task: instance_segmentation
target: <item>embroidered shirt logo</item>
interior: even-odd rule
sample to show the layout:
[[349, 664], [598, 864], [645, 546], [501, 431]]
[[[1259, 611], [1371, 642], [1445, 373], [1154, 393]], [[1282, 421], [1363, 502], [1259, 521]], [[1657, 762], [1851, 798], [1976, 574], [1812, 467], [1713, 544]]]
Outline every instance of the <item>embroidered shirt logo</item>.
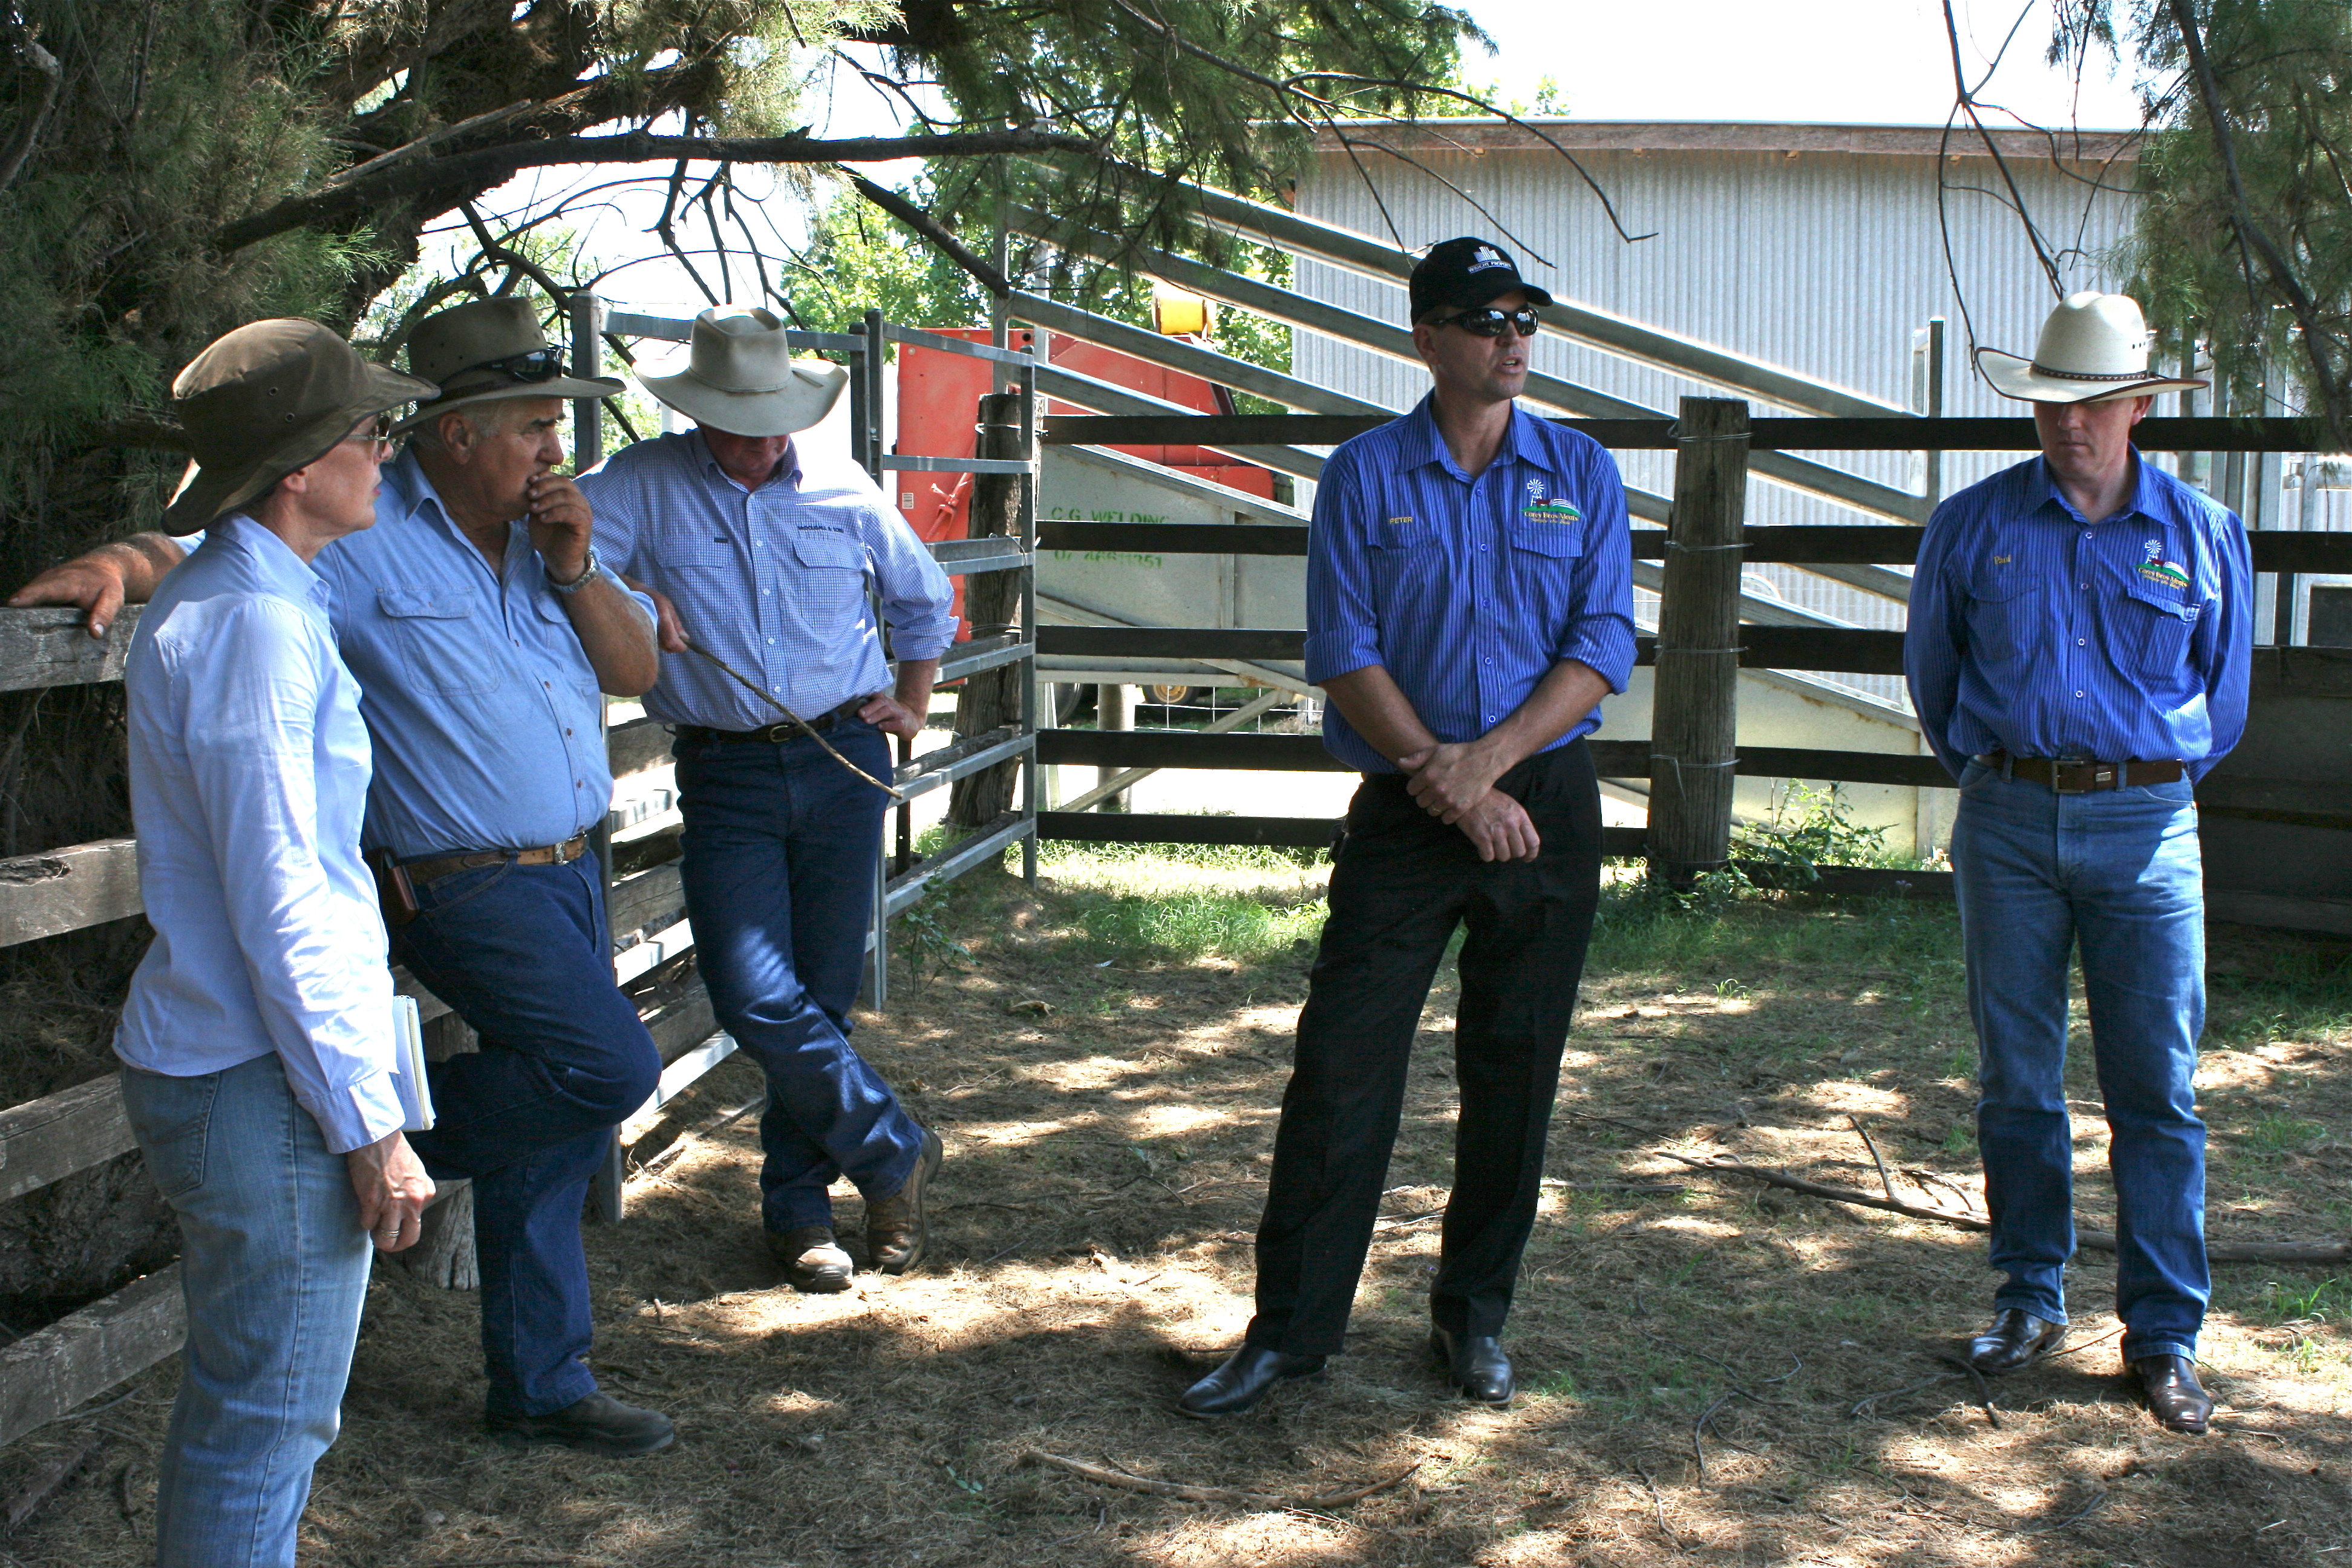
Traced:
[[1481, 245], [1475, 248], [1472, 261], [1466, 270], [1472, 272], [1498, 268], [1508, 269], [1511, 265], [1493, 247]]
[[1412, 515], [1391, 516], [1386, 520], [1388, 527], [1394, 529], [1408, 527], [1415, 521]]
[[2137, 568], [2138, 576], [2152, 584], [2184, 592], [2191, 586], [2191, 576], [2183, 565], [2163, 560], [2160, 542], [2153, 540], [2144, 542], [2144, 559]]
[[1522, 510], [1523, 520], [1529, 524], [1547, 526], [1571, 526], [1582, 521], [1580, 510], [1567, 502], [1555, 500], [1549, 502], [1534, 502]]

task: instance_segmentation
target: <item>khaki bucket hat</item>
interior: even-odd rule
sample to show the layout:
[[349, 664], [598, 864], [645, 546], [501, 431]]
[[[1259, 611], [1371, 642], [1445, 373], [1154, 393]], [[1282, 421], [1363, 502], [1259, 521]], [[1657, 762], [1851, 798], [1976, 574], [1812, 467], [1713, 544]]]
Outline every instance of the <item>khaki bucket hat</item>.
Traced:
[[369, 363], [331, 329], [303, 319], [274, 319], [248, 324], [218, 338], [183, 370], [173, 384], [173, 407], [195, 455], [163, 517], [166, 531], [177, 535], [196, 531], [263, 493], [282, 478], [323, 456], [347, 437], [358, 420], [436, 394], [435, 385]]
[[575, 378], [563, 374], [563, 351], [549, 344], [530, 300], [510, 296], [469, 301], [424, 318], [411, 332], [407, 352], [410, 372], [440, 386], [440, 397], [418, 407], [394, 432], [411, 430], [457, 409], [485, 402], [521, 397], [604, 398], [625, 390], [619, 380]]
[[2085, 290], [2066, 297], [2045, 321], [2032, 360], [1992, 349], [1978, 350], [1978, 366], [1998, 393], [2014, 399], [2042, 402], [2082, 402], [2202, 388], [2209, 384], [2204, 379], [2169, 378], [2148, 369], [2150, 333], [2138, 303], [2128, 296]]
[[846, 368], [820, 360], [793, 360], [784, 321], [764, 308], [723, 304], [704, 310], [695, 318], [687, 353], [635, 368], [637, 379], [657, 400], [702, 424], [729, 434], [750, 437], [786, 436], [817, 426], [832, 409], [849, 381]]

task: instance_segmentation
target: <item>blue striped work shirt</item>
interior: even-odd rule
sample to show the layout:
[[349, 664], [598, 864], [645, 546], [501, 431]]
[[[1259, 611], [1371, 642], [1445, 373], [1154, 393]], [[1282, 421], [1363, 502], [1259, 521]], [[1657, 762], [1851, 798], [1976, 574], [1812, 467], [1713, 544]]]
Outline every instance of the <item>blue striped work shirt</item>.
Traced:
[[2096, 523], [2085, 519], [2059, 489], [2039, 456], [1954, 494], [1936, 510], [1922, 539], [1909, 605], [1905, 662], [1913, 704], [1937, 755], [1957, 777], [1970, 756], [2001, 750], [2017, 756], [2123, 761], [2181, 760], [2198, 778], [2236, 743], [2245, 727], [2253, 601], [2249, 546], [2240, 519], [2203, 493], [2143, 460], [2135, 448], [2136, 490], [2126, 509]]
[[[690, 636], [803, 718], [890, 687], [890, 675], [865, 595], [870, 572], [899, 659], [937, 658], [951, 646], [956, 627], [950, 579], [866, 471], [846, 458], [804, 454], [796, 442], [771, 480], [749, 491], [723, 473], [698, 430], [645, 439], [618, 452], [578, 480], [593, 510], [596, 546], [606, 565], [669, 596]], [[778, 722], [779, 713], [709, 663], [690, 654], [664, 657], [660, 679], [644, 700], [648, 713], [664, 721], [743, 731]]]
[[[1515, 410], [1496, 459], [1474, 479], [1452, 459], [1426, 397], [1411, 414], [1342, 444], [1330, 457], [1317, 492], [1308, 552], [1307, 678], [1317, 685], [1374, 664], [1385, 668], [1431, 732], [1449, 742], [1474, 741], [1510, 716], [1559, 662], [1573, 658], [1593, 668], [1615, 693], [1623, 691], [1634, 658], [1629, 526], [1622, 479], [1612, 458], [1591, 437]], [[1327, 705], [1323, 741], [1334, 756], [1364, 773], [1399, 771]], [[1598, 707], [1553, 744], [1566, 745], [1601, 722]]]

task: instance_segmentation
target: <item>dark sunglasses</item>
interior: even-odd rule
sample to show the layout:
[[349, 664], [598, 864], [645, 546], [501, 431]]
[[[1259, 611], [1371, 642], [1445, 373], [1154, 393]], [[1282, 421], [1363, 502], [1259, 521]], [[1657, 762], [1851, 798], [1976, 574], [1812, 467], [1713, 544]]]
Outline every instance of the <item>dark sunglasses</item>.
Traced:
[[1521, 338], [1533, 336], [1538, 330], [1538, 318], [1533, 308], [1524, 308], [1509, 312], [1491, 307], [1465, 311], [1432, 321], [1433, 326], [1455, 325], [1474, 336], [1489, 339], [1499, 338], [1507, 327], [1515, 329]]
[[550, 345], [539, 350], [467, 366], [457, 374], [463, 375], [483, 371], [493, 372], [520, 382], [534, 383], [553, 379], [562, 374], [564, 350]]

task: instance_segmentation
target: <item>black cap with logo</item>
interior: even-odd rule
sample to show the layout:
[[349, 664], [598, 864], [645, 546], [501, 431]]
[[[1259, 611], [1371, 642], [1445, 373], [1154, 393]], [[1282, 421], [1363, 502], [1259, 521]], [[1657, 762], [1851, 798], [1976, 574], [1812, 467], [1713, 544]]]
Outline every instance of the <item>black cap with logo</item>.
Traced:
[[1523, 279], [1510, 253], [1490, 241], [1465, 236], [1434, 245], [1413, 268], [1409, 282], [1412, 321], [1418, 322], [1432, 310], [1448, 307], [1465, 310], [1479, 308], [1512, 290], [1521, 290], [1532, 305], [1550, 305], [1554, 301], [1547, 292]]

